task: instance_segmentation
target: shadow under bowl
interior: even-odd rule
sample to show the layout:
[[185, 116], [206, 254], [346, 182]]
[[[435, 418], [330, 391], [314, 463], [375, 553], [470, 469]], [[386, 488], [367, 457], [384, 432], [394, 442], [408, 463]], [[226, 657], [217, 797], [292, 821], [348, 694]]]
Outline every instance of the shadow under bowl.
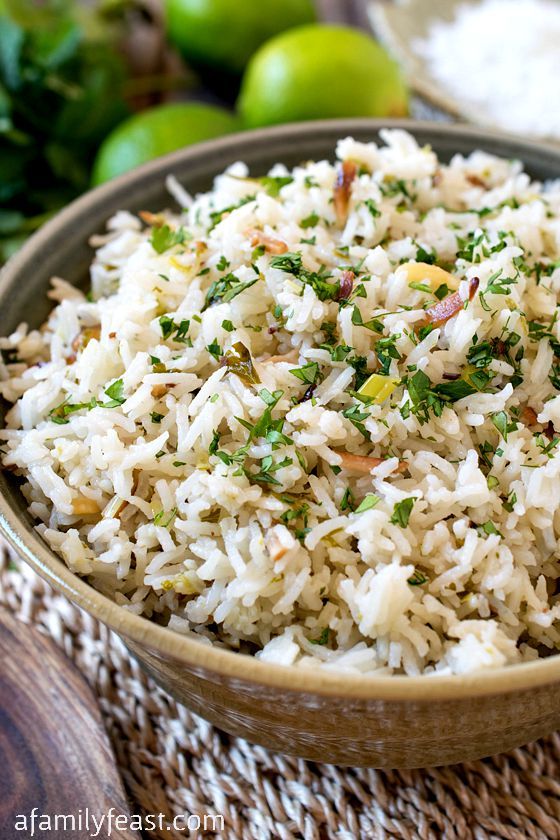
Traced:
[[[351, 675], [323, 669], [301, 669], [268, 664], [248, 656], [199, 643], [124, 610], [70, 571], [38, 536], [16, 479], [5, 471], [0, 474], [0, 529], [15, 549], [50, 584], [120, 636], [148, 673], [178, 700], [220, 728], [272, 749], [323, 762], [388, 768], [432, 766], [470, 760], [513, 748], [550, 732], [560, 724], [560, 657], [554, 656], [535, 662], [465, 675], [422, 677], [384, 677]], [[235, 160], [246, 160], [253, 174], [263, 174], [278, 160], [290, 166], [307, 159], [332, 158], [337, 139], [350, 135], [361, 141], [378, 140], [381, 127], [401, 127], [410, 130], [421, 144], [430, 144], [443, 160], [478, 149], [523, 161], [528, 172], [537, 179], [560, 178], [560, 149], [467, 127], [403, 121], [347, 120], [288, 125], [228, 137], [191, 147], [152, 162], [81, 197], [41, 229], [5, 267], [0, 277], [0, 333], [7, 334], [23, 320], [38, 328], [51, 308], [46, 296], [51, 276], [58, 275], [77, 285], [85, 285], [92, 256], [88, 237], [103, 230], [106, 219], [119, 209], [156, 211], [172, 203], [164, 187], [165, 176], [173, 172], [191, 193], [209, 188], [215, 175]]]

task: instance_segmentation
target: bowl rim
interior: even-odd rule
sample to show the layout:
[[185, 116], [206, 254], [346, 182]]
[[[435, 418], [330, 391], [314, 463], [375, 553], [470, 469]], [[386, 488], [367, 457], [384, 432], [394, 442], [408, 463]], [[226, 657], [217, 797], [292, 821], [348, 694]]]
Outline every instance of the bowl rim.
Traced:
[[[35, 531], [24, 532], [19, 526], [19, 517], [6, 498], [0, 495], [0, 532], [17, 553], [44, 579], [73, 602], [135, 646], [144, 647], [157, 657], [174, 660], [207, 679], [236, 681], [301, 694], [311, 694], [366, 701], [399, 701], [403, 703], [458, 700], [534, 689], [560, 680], [560, 654], [534, 661], [465, 674], [420, 676], [361, 674], [317, 668], [301, 668], [264, 662], [252, 656], [210, 645], [170, 630], [146, 618], [126, 611], [73, 572], [53, 552]], [[0, 301], [25, 265], [40, 255], [41, 250], [53, 235], [66, 227], [79, 213], [101, 204], [131, 186], [159, 177], [163, 180], [173, 166], [235, 147], [242, 139], [246, 145], [263, 145], [274, 139], [287, 143], [304, 134], [331, 135], [334, 131], [345, 137], [358, 130], [378, 131], [382, 128], [402, 128], [412, 133], [425, 131], [463, 139], [500, 142], [511, 148], [550, 155], [560, 161], [560, 149], [551, 144], [466, 125], [414, 120], [348, 119], [296, 123], [234, 134], [191, 146], [149, 162], [84, 194], [62, 210], [30, 238], [19, 252], [10, 259], [0, 274]]]

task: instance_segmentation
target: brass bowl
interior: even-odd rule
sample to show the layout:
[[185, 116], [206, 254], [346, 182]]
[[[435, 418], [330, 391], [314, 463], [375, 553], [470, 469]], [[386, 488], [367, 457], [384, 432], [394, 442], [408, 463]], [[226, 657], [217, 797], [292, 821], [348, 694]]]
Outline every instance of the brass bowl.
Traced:
[[[556, 655], [534, 662], [459, 676], [404, 677], [356, 676], [317, 669], [302, 669], [268, 664], [238, 653], [205, 645], [125, 611], [70, 571], [39, 537], [15, 478], [6, 472], [0, 474], [0, 528], [10, 543], [31, 566], [55, 588], [118, 633], [149, 674], [181, 702], [222, 729], [270, 748], [321, 762], [389, 768], [418, 767], [460, 762], [507, 750], [549, 733], [560, 724], [560, 657]], [[75, 284], [84, 284], [91, 255], [87, 238], [103, 229], [105, 220], [119, 208], [157, 210], [170, 204], [163, 185], [166, 174], [173, 173], [192, 191], [208, 188], [214, 175], [235, 160], [246, 160], [254, 174], [263, 173], [277, 160], [292, 165], [307, 158], [332, 157], [336, 139], [349, 134], [360, 140], [377, 140], [380, 127], [403, 127], [413, 132], [421, 144], [429, 143], [443, 159], [479, 148], [511, 158], [522, 158], [530, 174], [537, 178], [560, 177], [560, 149], [466, 127], [401, 121], [348, 120], [295, 124], [221, 138], [158, 159], [83, 196], [37, 232], [5, 268], [0, 277], [0, 332], [5, 335], [24, 319], [36, 328], [45, 318], [50, 308], [46, 296], [49, 278], [56, 274]]]

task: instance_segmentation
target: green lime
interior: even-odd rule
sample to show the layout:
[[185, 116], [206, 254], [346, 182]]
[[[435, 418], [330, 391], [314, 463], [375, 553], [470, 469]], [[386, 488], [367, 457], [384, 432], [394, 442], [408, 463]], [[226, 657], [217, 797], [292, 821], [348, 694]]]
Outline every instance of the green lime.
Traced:
[[313, 0], [165, 0], [168, 34], [188, 61], [225, 70], [235, 74], [240, 74], [251, 56], [259, 46], [273, 36], [287, 29], [317, 20]]
[[250, 62], [243, 78], [238, 108], [246, 126], [254, 127], [278, 123], [321, 118], [401, 116], [408, 112], [408, 93], [398, 66], [379, 44], [366, 33], [348, 27], [318, 24], [299, 27], [277, 36], [259, 49]]
[[157, 106], [134, 115], [117, 126], [104, 140], [97, 154], [93, 169], [92, 184], [97, 185], [125, 172], [147, 161], [188, 145], [226, 134], [239, 129], [239, 123], [235, 115], [222, 108], [200, 103], [171, 103]]

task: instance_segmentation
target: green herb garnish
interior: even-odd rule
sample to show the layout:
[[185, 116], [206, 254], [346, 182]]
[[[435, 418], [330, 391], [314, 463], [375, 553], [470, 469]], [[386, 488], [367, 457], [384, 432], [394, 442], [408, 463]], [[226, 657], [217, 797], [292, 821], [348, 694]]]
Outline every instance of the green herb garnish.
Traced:
[[367, 494], [358, 507], [356, 508], [355, 513], [362, 513], [375, 507], [380, 501], [380, 497], [371, 493]]
[[213, 304], [219, 302], [230, 302], [238, 295], [255, 284], [261, 278], [258, 274], [253, 278], [246, 281], [241, 281], [234, 273], [229, 273], [218, 280], [213, 282], [207, 292], [203, 311]]
[[311, 639], [309, 640], [312, 644], [321, 645], [323, 646], [328, 644], [330, 632], [328, 627], [322, 630], [321, 634], [318, 639]]
[[176, 245], [181, 244], [192, 238], [192, 235], [181, 226], [176, 230], [171, 229], [166, 223], [162, 225], [153, 227], [151, 233], [150, 242], [154, 250], [159, 254], [163, 253]]
[[290, 373], [301, 381], [309, 385], [316, 383], [319, 375], [319, 366], [317, 362], [311, 362], [299, 368], [290, 369]]
[[223, 360], [229, 372], [234, 374], [246, 384], [249, 385], [259, 384], [260, 380], [256, 371], [249, 351], [242, 342], [237, 342], [233, 344], [232, 351], [228, 351], [225, 355]]
[[311, 227], [315, 227], [319, 221], [319, 217], [317, 213], [313, 212], [311, 214], [300, 221], [300, 227], [306, 229]]
[[427, 582], [428, 578], [418, 570], [415, 570], [414, 574], [407, 580], [408, 584], [412, 586], [417, 586], [422, 585]]
[[390, 520], [391, 524], [399, 525], [402, 528], [407, 527], [412, 510], [417, 498], [415, 497], [409, 497], [394, 505], [393, 513]]

